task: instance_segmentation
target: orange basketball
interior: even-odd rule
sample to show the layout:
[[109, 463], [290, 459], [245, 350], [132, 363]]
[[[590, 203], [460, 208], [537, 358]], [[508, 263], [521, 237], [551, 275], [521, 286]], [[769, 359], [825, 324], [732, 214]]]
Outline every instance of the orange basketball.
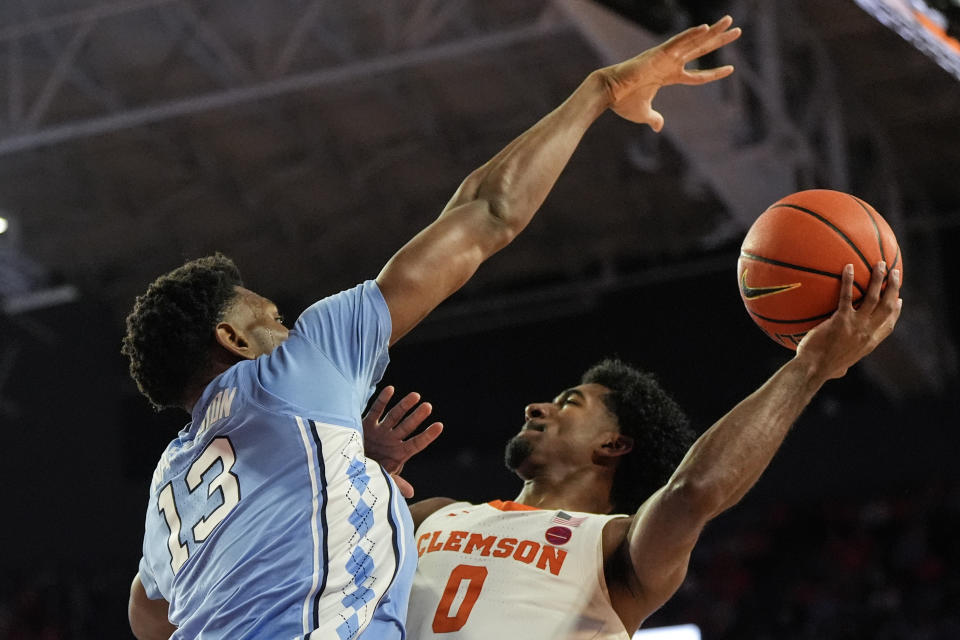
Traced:
[[888, 272], [896, 268], [903, 270], [899, 245], [889, 225], [873, 207], [855, 196], [842, 192], [818, 189], [796, 192], [774, 203], [763, 212], [750, 228], [742, 244], [738, 266], [738, 278], [741, 296], [748, 312], [759, 327], [776, 342], [793, 350], [808, 331], [833, 314], [838, 305], [842, 272], [846, 264], [854, 264], [854, 305], [858, 305], [867, 289], [873, 266], [882, 259], [886, 262]]

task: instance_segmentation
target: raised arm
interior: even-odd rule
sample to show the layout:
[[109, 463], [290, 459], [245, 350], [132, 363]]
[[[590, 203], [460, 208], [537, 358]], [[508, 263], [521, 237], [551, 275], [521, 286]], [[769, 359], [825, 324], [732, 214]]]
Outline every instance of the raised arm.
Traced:
[[386, 265], [376, 279], [390, 309], [393, 326], [391, 343], [395, 342], [423, 319], [435, 307], [464, 284], [484, 260], [513, 240], [529, 223], [558, 178], [587, 129], [608, 108], [632, 122], [646, 123], [659, 132], [664, 120], [650, 105], [660, 87], [675, 84], [703, 84], [729, 75], [734, 70], [728, 66], [704, 71], [688, 71], [684, 67], [687, 63], [738, 38], [740, 29], [729, 29], [732, 21], [728, 16], [711, 27], [705, 25], [685, 31], [662, 44], [624, 62], [592, 72], [565, 102], [504, 148], [501, 152], [467, 177], [436, 220], [407, 243]]
[[892, 271], [886, 290], [880, 295], [885, 272], [883, 262], [876, 266], [864, 302], [857, 311], [853, 308], [853, 267], [846, 267], [843, 274], [838, 312], [803, 338], [794, 358], [783, 366], [763, 385], [708, 429], [693, 445], [666, 486], [653, 495], [638, 511], [622, 543], [621, 557], [626, 554], [633, 569], [611, 594], [622, 617], [638, 625], [677, 591], [686, 573], [690, 554], [706, 522], [740, 500], [766, 468], [797, 418], [827, 379], [843, 377], [848, 368], [868, 354], [890, 334], [900, 314], [899, 271]]

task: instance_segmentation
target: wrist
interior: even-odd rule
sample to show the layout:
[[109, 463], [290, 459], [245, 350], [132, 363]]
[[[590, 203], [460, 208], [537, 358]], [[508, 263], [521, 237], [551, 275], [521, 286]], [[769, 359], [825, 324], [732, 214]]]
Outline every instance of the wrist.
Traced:
[[588, 92], [592, 100], [597, 109], [597, 117], [613, 105], [613, 95], [608, 77], [605, 69], [597, 69], [589, 74], [580, 86], [579, 90]]
[[815, 394], [830, 377], [824, 373], [824, 367], [815, 359], [810, 357], [804, 351], [798, 351], [796, 355], [783, 367], [795, 377], [797, 386], [802, 392], [811, 396]]

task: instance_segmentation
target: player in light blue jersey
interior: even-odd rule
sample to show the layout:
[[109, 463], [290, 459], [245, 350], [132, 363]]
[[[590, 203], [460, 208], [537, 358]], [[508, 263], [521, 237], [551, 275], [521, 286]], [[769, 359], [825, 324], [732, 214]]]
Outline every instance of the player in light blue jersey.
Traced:
[[[280, 324], [275, 306], [251, 292], [240, 289], [241, 315], [238, 333], [250, 333], [266, 347], [278, 345], [268, 356], [242, 360], [215, 378], [193, 405], [192, 421], [165, 450], [153, 478], [139, 578], [147, 597], [169, 600], [169, 619], [178, 622], [177, 637], [281, 637], [355, 638], [366, 627], [372, 637], [400, 637], [406, 608], [407, 586], [416, 563], [409, 547], [411, 522], [404, 502], [381, 465], [365, 458], [358, 416], [387, 363], [387, 346], [391, 330], [390, 314], [376, 284], [371, 281], [318, 302], [304, 312], [289, 332]], [[229, 281], [239, 282], [225, 257], [217, 257], [182, 267], [181, 274], [216, 265]]]
[[234, 263], [219, 255], [193, 261], [157, 279], [138, 300], [128, 319], [123, 348], [139, 388], [156, 407], [183, 407], [193, 418], [162, 455], [151, 483], [141, 564], [132, 585], [129, 608], [131, 626], [137, 638], [250, 639], [392, 640], [405, 638], [404, 618], [415, 560], [410, 514], [390, 474], [439, 433], [439, 424], [409, 441], [373, 443], [361, 437], [361, 412], [388, 361], [388, 348], [470, 278], [480, 264], [524, 229], [545, 198], [588, 127], [609, 108], [626, 119], [660, 129], [664, 120], [650, 105], [659, 88], [667, 84], [703, 84], [730, 74], [731, 66], [690, 72], [683, 64], [736, 38], [728, 23], [711, 29], [703, 25], [627, 61], [592, 72], [567, 100], [466, 178], [437, 219], [400, 249], [373, 280], [315, 303], [287, 330], [272, 302], [243, 287]]

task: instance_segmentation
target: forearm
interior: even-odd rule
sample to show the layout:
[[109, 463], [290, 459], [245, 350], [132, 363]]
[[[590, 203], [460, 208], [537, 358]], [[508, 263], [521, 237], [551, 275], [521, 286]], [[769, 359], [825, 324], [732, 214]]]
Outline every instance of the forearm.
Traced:
[[728, 16], [709, 28], [705, 26], [689, 29], [662, 44], [625, 61], [591, 73], [564, 103], [538, 122], [465, 179], [437, 219], [405, 245], [386, 265], [376, 279], [390, 311], [393, 326], [391, 344], [398, 340], [436, 306], [463, 285], [486, 259], [512, 241], [529, 223], [562, 172], [587, 129], [608, 107], [629, 121], [648, 124], [658, 131], [664, 120], [652, 107], [651, 102], [660, 88], [672, 84], [702, 84], [729, 75], [733, 67], [687, 72], [684, 64], [739, 37], [739, 29], [728, 30], [731, 22]]
[[761, 387], [719, 420], [696, 441], [667, 484], [657, 492], [638, 510], [628, 534], [630, 559], [633, 566], [634, 591], [640, 620], [653, 611], [675, 592], [684, 579], [691, 552], [703, 528], [708, 521], [741, 499], [768, 465], [792, 425], [821, 385], [824, 377], [818, 375], [801, 360], [795, 358], [780, 369]]
[[705, 522], [738, 502], [755, 483], [769, 464], [792, 426], [826, 379], [818, 375], [800, 359], [795, 358], [782, 367], [760, 388], [741, 402], [704, 433], [691, 448], [671, 479], [671, 484], [690, 488], [686, 493], [692, 496]]
[[588, 128], [609, 106], [609, 94], [600, 73], [596, 72], [588, 76], [567, 100], [514, 140], [490, 160], [471, 174], [448, 205], [445, 212], [472, 200], [484, 201], [489, 212], [507, 224], [515, 236], [527, 225], [550, 191]]

